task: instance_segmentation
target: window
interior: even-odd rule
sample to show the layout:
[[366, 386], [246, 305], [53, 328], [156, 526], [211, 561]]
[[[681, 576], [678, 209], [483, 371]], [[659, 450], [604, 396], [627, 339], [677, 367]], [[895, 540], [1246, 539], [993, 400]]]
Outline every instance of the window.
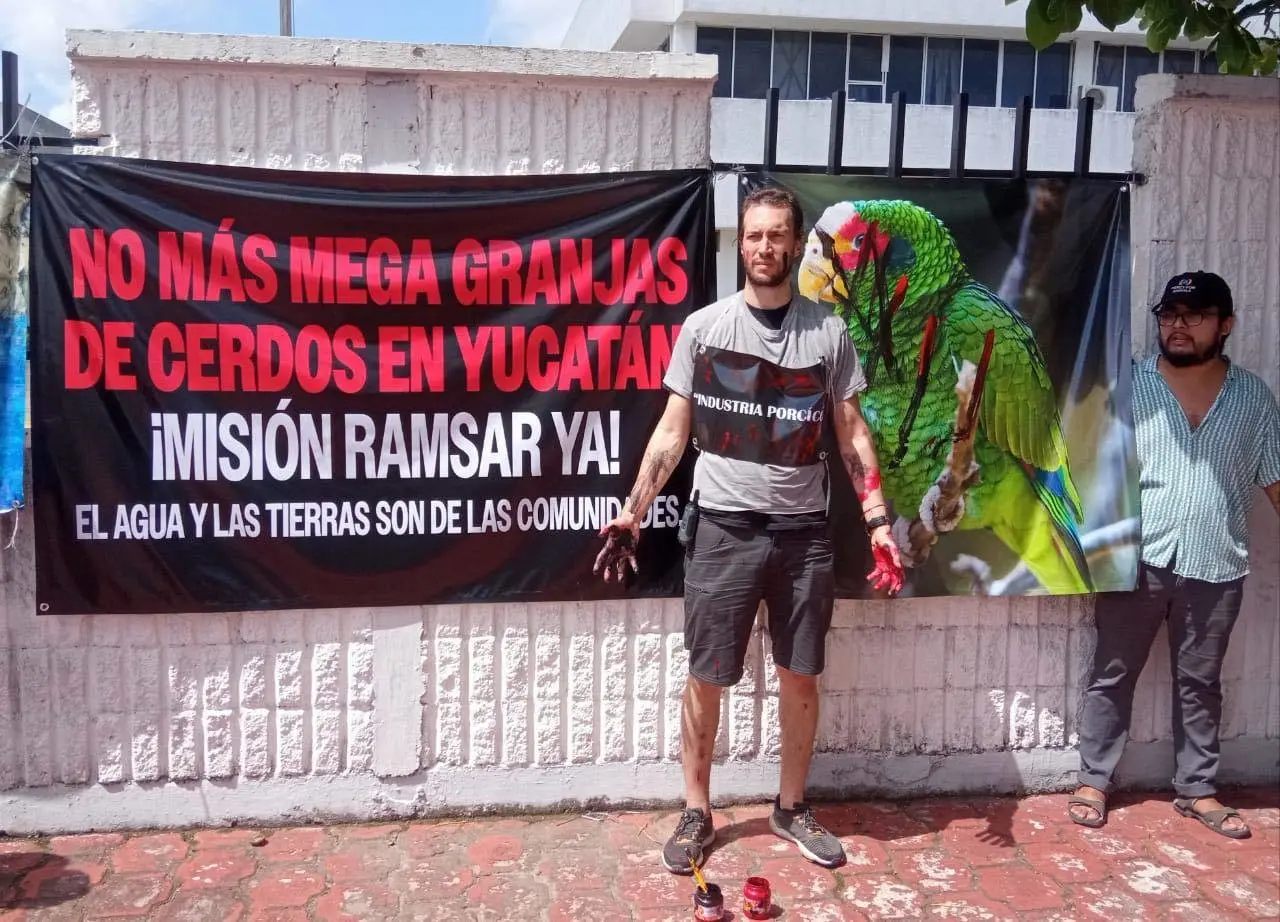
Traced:
[[1016, 108], [1024, 96], [1031, 96], [1034, 108], [1070, 108], [1072, 104], [1071, 80], [1072, 58], [1072, 46], [1067, 43], [1057, 43], [1040, 52], [1027, 42], [1005, 41], [1003, 45], [1004, 60], [1001, 93], [1001, 106]]
[[962, 91], [969, 93], [970, 105], [992, 107], [996, 105], [1000, 50], [998, 41], [988, 40], [964, 39]]
[[814, 32], [811, 39], [809, 99], [830, 98], [833, 93], [843, 88], [845, 84], [846, 63], [848, 36], [842, 33]]
[[1152, 53], [1142, 46], [1100, 45], [1095, 63], [1094, 84], [1116, 87], [1120, 94], [1118, 108], [1122, 111], [1135, 111], [1136, 80], [1143, 75], [1159, 73], [1217, 73], [1217, 64], [1213, 55], [1191, 50], [1167, 50], [1160, 54]]
[[1162, 72], [1166, 73], [1187, 74], [1194, 74], [1196, 70], [1196, 52], [1188, 50], [1166, 50], [1163, 54]]
[[927, 40], [924, 103], [931, 105], [948, 105], [952, 103], [961, 86], [961, 67], [964, 43], [962, 39], [944, 38], [931, 38]]
[[698, 27], [696, 35], [696, 52], [702, 54], [713, 54], [718, 56], [718, 74], [713, 89], [713, 97], [732, 97], [733, 39], [733, 30], [725, 28], [710, 28]]
[[849, 39], [848, 93], [849, 101], [860, 102], [882, 103], [887, 101], [884, 92], [883, 52], [884, 40], [882, 36], [852, 35]]
[[1003, 77], [1001, 91], [1001, 105], [1007, 108], [1016, 108], [1024, 96], [1034, 98], [1035, 70], [1036, 51], [1034, 47], [1025, 42], [1005, 41], [1004, 48]]
[[736, 29], [734, 36], [734, 73], [733, 95], [738, 98], [765, 98], [771, 85], [772, 35], [771, 30], [753, 29]]
[[1063, 109], [1072, 107], [1071, 79], [1072, 59], [1072, 46], [1065, 43], [1057, 43], [1037, 53], [1034, 107], [1045, 109]]
[[907, 104], [919, 104], [921, 100], [921, 88], [924, 60], [924, 39], [916, 37], [890, 36], [889, 66], [886, 85], [885, 101], [890, 101], [895, 93], [901, 92]]
[[809, 32], [778, 31], [774, 33], [772, 85], [779, 87], [779, 95], [781, 99], [806, 99], [808, 92], [809, 68]]

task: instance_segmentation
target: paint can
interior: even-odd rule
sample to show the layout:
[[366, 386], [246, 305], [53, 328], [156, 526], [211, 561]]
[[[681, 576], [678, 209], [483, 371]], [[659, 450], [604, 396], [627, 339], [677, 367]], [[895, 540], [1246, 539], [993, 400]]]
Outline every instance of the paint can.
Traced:
[[707, 883], [705, 891], [700, 887], [695, 889], [694, 898], [695, 913], [694, 918], [700, 922], [717, 922], [724, 919], [724, 900], [721, 888], [717, 884]]
[[744, 884], [743, 897], [743, 914], [747, 919], [758, 920], [763, 920], [771, 918], [772, 907], [771, 902], [771, 894], [769, 881], [763, 877], [749, 877]]

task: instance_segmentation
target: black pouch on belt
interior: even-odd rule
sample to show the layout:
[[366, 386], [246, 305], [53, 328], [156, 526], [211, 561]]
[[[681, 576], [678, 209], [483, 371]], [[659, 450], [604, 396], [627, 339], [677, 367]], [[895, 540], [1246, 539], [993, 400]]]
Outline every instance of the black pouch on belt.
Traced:
[[677, 532], [677, 539], [682, 546], [687, 547], [692, 544], [696, 530], [699, 516], [698, 497], [699, 493], [695, 491], [686, 506], [681, 516]]

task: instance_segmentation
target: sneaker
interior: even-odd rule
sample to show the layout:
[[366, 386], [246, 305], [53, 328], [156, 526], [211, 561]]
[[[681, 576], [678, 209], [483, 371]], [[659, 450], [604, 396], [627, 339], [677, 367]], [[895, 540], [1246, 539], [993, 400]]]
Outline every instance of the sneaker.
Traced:
[[699, 808], [686, 808], [682, 813], [676, 829], [666, 844], [663, 851], [663, 865], [674, 874], [691, 875], [690, 856], [700, 868], [704, 860], [703, 850], [714, 842], [715, 832], [710, 815]]
[[838, 838], [823, 827], [817, 820], [811, 808], [805, 804], [797, 804], [794, 810], [783, 810], [775, 799], [775, 806], [770, 818], [770, 828], [780, 837], [796, 844], [803, 855], [811, 861], [825, 868], [835, 868], [845, 863], [846, 855]]

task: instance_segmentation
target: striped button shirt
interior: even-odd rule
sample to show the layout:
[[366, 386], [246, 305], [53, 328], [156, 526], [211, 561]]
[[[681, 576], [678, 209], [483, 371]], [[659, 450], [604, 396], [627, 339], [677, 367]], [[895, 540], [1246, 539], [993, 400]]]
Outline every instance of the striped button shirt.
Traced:
[[1177, 575], [1209, 582], [1229, 582], [1248, 574], [1248, 513], [1259, 489], [1280, 480], [1280, 410], [1271, 389], [1259, 377], [1231, 362], [1221, 390], [1200, 425], [1193, 431], [1178, 401], [1157, 369], [1157, 357], [1151, 356], [1133, 365], [1133, 406], [1140, 477], [1143, 561], [1152, 566], [1167, 567], [1172, 559]]

